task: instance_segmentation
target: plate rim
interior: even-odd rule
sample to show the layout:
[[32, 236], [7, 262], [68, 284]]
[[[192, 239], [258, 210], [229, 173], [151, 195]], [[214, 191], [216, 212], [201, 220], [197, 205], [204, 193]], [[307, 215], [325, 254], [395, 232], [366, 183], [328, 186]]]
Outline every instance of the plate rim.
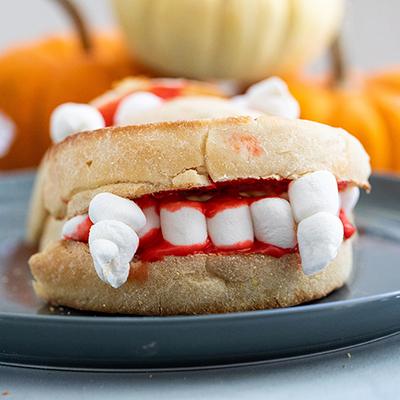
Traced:
[[0, 312], [0, 322], [6, 320], [14, 320], [27, 321], [34, 320], [41, 323], [56, 322], [63, 322], [72, 323], [76, 322], [97, 323], [118, 323], [133, 324], [138, 322], [147, 324], [152, 323], [161, 324], [159, 323], [170, 322], [176, 323], [181, 322], [187, 322], [191, 323], [212, 321], [219, 320], [238, 320], [281, 315], [300, 314], [312, 312], [317, 312], [332, 309], [347, 307], [351, 307], [387, 300], [387, 299], [400, 298], [400, 288], [399, 290], [346, 300], [339, 300], [325, 303], [313, 304], [306, 304], [290, 307], [260, 310], [237, 312], [212, 314], [192, 315], [154, 316], [122, 315], [117, 314], [101, 315], [52, 315]]

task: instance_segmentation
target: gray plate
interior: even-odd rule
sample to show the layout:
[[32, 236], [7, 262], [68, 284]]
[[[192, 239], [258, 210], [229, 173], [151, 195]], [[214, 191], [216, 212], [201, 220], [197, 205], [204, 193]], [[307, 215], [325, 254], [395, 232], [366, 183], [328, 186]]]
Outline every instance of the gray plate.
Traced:
[[21, 244], [27, 201], [32, 182], [32, 173], [3, 176], [0, 180], [0, 362], [45, 367], [91, 369], [156, 369], [200, 367], [273, 360], [300, 356], [352, 346], [400, 331], [400, 182], [392, 177], [376, 177], [372, 178], [373, 192], [368, 196], [363, 196], [357, 209], [357, 217], [360, 234], [355, 253], [356, 272], [351, 282], [325, 299], [307, 305], [283, 309], [216, 315], [172, 317], [139, 317], [98, 315], [65, 309], [53, 309], [40, 302], [32, 291], [27, 260], [32, 251]]

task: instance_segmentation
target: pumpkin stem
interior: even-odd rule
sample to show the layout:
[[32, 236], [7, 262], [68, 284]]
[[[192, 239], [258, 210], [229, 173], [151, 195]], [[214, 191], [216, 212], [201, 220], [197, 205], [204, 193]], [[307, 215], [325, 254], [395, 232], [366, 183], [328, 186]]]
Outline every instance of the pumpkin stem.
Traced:
[[329, 53], [330, 58], [331, 62], [332, 76], [332, 84], [335, 86], [341, 86], [345, 84], [347, 79], [347, 69], [343, 50], [341, 42], [339, 36], [337, 36], [331, 45]]
[[92, 47], [92, 43], [88, 28], [80, 12], [75, 4], [70, 0], [57, 0], [57, 2], [69, 17], [73, 23], [76, 31], [79, 37], [83, 50], [87, 53], [91, 52]]

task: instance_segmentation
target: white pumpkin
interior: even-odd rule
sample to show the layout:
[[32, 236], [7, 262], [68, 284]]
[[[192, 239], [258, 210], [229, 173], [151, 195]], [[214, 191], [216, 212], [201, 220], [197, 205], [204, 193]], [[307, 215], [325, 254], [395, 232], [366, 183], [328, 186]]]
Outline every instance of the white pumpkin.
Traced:
[[130, 48], [138, 60], [159, 73], [170, 75], [204, 79], [210, 78], [237, 79], [248, 82], [262, 79], [276, 72], [287, 71], [309, 61], [319, 53], [336, 34], [343, 14], [344, 0], [113, 0], [119, 19], [127, 37]]

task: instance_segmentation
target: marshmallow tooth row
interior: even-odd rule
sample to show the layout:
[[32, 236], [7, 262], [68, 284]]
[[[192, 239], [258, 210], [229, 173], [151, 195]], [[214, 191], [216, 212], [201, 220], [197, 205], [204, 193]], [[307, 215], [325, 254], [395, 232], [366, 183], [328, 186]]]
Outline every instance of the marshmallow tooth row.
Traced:
[[[290, 93], [285, 82], [276, 76], [262, 81], [250, 87], [244, 95], [236, 96], [226, 100], [227, 104], [232, 107], [232, 116], [244, 113], [255, 117], [261, 113], [294, 119], [299, 117], [300, 113], [299, 104]], [[69, 136], [85, 131], [89, 131], [104, 128], [105, 124], [104, 118], [98, 109], [88, 104], [72, 103], [65, 103], [55, 108], [50, 119], [50, 129], [51, 137], [54, 143], [59, 143]], [[131, 125], [143, 121], [143, 114], [147, 115], [146, 122], [152, 122], [154, 113], [161, 109], [165, 102], [162, 98], [152, 93], [144, 91], [138, 91], [123, 98], [117, 108], [114, 118], [115, 125]]]
[[223, 203], [212, 213], [205, 213], [201, 202], [193, 201], [161, 204], [160, 208], [161, 230], [164, 240], [175, 246], [190, 246], [194, 248], [201, 248], [206, 246], [209, 238], [215, 247], [222, 250], [238, 251], [252, 246], [255, 238], [261, 242], [285, 248], [293, 248], [296, 243], [293, 218], [291, 212], [289, 203], [285, 199], [276, 198], [272, 199], [264, 199], [256, 201], [250, 206], [246, 200], [238, 199], [232, 200], [227, 203]]
[[303, 272], [309, 276], [322, 270], [336, 257], [343, 240], [344, 231], [342, 222], [338, 216], [341, 206], [347, 213], [351, 212], [357, 201], [359, 194], [358, 188], [350, 188], [339, 194], [337, 182], [333, 174], [327, 171], [317, 171], [290, 182], [288, 193], [289, 202], [282, 198], [263, 198], [252, 202], [250, 206], [245, 200], [236, 200], [227, 204], [221, 204], [220, 210], [213, 215], [204, 216], [197, 205], [186, 205], [173, 211], [166, 210], [161, 205], [161, 229], [164, 239], [176, 246], [197, 246], [206, 245], [207, 233], [213, 244], [220, 249], [238, 250], [251, 247], [255, 238], [260, 242], [284, 248], [293, 248], [298, 244]]
[[338, 216], [340, 207], [350, 212], [357, 201], [359, 194], [358, 188], [350, 188], [339, 195], [336, 179], [329, 171], [317, 171], [289, 183], [288, 200], [278, 197], [255, 199], [251, 201], [236, 198], [214, 199], [207, 203], [195, 200], [171, 201], [158, 203], [153, 199], [139, 199], [137, 204], [130, 200], [108, 193], [100, 193], [93, 198], [89, 206], [88, 215], [74, 217], [65, 223], [63, 230], [63, 237], [80, 241], [78, 231], [88, 231], [88, 224], [94, 224], [90, 229], [88, 241], [95, 268], [100, 278], [105, 282], [116, 288], [120, 286], [126, 281], [129, 274], [129, 264], [136, 252], [139, 245], [145, 247], [161, 232], [163, 239], [171, 245], [181, 247], [190, 247], [194, 250], [205, 248], [210, 240], [216, 248], [223, 250], [238, 251], [251, 248], [255, 239], [259, 242], [287, 249], [293, 248], [298, 244], [303, 272], [308, 275], [315, 274], [321, 270], [335, 258], [343, 240], [343, 225]]

